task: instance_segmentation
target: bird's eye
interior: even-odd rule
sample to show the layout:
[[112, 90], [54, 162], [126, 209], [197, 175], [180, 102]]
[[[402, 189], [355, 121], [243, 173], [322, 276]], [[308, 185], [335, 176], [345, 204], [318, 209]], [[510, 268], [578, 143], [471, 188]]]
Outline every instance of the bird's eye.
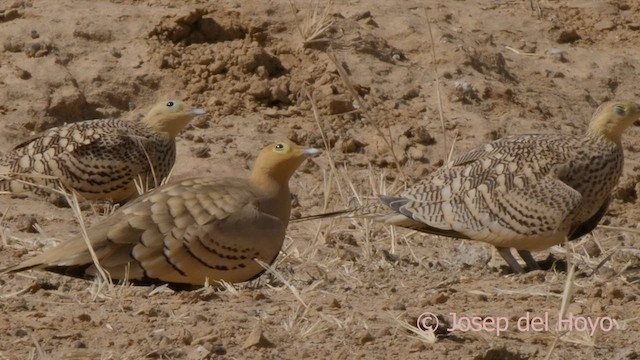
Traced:
[[175, 103], [172, 101], [168, 101], [166, 104], [167, 107], [174, 107]]
[[619, 115], [621, 116], [625, 116], [626, 114], [626, 108], [622, 105], [615, 105], [614, 108], [614, 112]]
[[283, 151], [285, 149], [285, 145], [280, 143], [275, 145], [275, 150], [278, 151]]

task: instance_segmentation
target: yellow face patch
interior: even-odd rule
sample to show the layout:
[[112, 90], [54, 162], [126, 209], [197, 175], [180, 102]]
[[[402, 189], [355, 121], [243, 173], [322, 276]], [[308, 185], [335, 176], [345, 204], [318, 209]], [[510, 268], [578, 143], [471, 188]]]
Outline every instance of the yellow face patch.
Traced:
[[276, 153], [282, 154], [286, 154], [290, 152], [291, 148], [290, 144], [284, 143], [278, 143], [273, 146], [273, 151]]
[[170, 100], [165, 103], [165, 109], [171, 112], [181, 112], [184, 108], [184, 104], [180, 101]]

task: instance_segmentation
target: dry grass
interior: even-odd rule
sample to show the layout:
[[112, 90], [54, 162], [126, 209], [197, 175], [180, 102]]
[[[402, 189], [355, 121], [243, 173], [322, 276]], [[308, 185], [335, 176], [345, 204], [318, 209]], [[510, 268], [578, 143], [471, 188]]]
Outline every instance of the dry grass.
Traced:
[[[147, 173], [139, 174], [134, 178], [134, 182], [137, 192], [139, 196], [144, 194], [148, 192], [152, 189], [163, 185], [169, 182], [175, 168], [175, 163], [170, 170], [168, 175], [163, 179], [159, 179], [156, 173], [156, 165], [152, 161], [145, 147], [144, 147], [142, 143], [138, 144], [144, 153], [147, 160], [149, 167], [151, 176]], [[149, 180], [153, 180], [152, 182]]]
[[[424, 16], [426, 20], [428, 32], [429, 34], [432, 63], [435, 85], [435, 89], [438, 107], [438, 112], [440, 120], [443, 137], [443, 144], [444, 152], [445, 154], [448, 148], [448, 144], [447, 131], [446, 131], [444, 114], [440, 89], [440, 77], [438, 71], [438, 60], [436, 54], [435, 48], [436, 44], [434, 40], [431, 26], [431, 22], [428, 15], [426, 7], [424, 10]], [[450, 161], [452, 152], [451, 151], [448, 162]], [[453, 146], [450, 148], [453, 149]]]
[[324, 43], [328, 43], [332, 40], [324, 36], [326, 32], [330, 29], [333, 24], [333, 20], [331, 18], [331, 14], [333, 10], [333, 0], [327, 0], [322, 1], [318, 0], [312, 0], [306, 15], [302, 18], [298, 15], [301, 12], [293, 0], [289, 0], [289, 3], [296, 21], [296, 24], [299, 34], [303, 40], [303, 46], [308, 46], [311, 44], [319, 42]]
[[[544, 283], [525, 286], [518, 284], [516, 289], [507, 288], [512, 278], [484, 271], [481, 264], [461, 274], [452, 273], [449, 279], [442, 281], [430, 279], [449, 269], [431, 268], [424, 259], [430, 255], [430, 238], [416, 237], [414, 232], [385, 227], [365, 219], [330, 219], [291, 227], [281, 254], [273, 265], [261, 263], [267, 274], [248, 284], [231, 284], [221, 280], [219, 288], [207, 285], [195, 291], [202, 295], [215, 292], [221, 296], [222, 301], [212, 301], [210, 306], [221, 311], [231, 307], [241, 307], [243, 299], [263, 291], [270, 301], [285, 309], [265, 315], [258, 300], [246, 306], [255, 306], [259, 316], [276, 319], [287, 335], [298, 340], [316, 340], [325, 332], [344, 334], [345, 342], [360, 330], [371, 330], [370, 324], [389, 326], [403, 338], [413, 339], [433, 345], [438, 339], [435, 334], [421, 331], [407, 320], [422, 303], [419, 298], [427, 291], [445, 293], [452, 289], [450, 311], [464, 312], [467, 306], [475, 306], [474, 300], [465, 303], [463, 294], [488, 297], [497, 301], [498, 305], [487, 309], [497, 312], [506, 299], [520, 309], [543, 304], [545, 299], [560, 300], [559, 313], [564, 314], [574, 299], [575, 288], [596, 283], [591, 275], [585, 280], [576, 280], [576, 268], [586, 267], [594, 272], [608, 265], [619, 265], [614, 258], [615, 249], [593, 258], [578, 250], [587, 241], [599, 241], [595, 239], [584, 239], [552, 250], [566, 255], [571, 266], [565, 280], [561, 274], [549, 274]], [[388, 182], [384, 172], [370, 167], [365, 171], [356, 172], [348, 167], [336, 165], [321, 117], [311, 90], [304, 89], [325, 146], [325, 153], [329, 166], [323, 171], [323, 182], [309, 197], [322, 194], [322, 208], [349, 205], [353, 198], [360, 205], [377, 195], [397, 192], [405, 186], [403, 181]], [[395, 161], [396, 170], [403, 175], [404, 168], [396, 157], [388, 123], [376, 121], [365, 103], [355, 90], [351, 80], [333, 52], [330, 57], [351, 95], [358, 104], [359, 112], [386, 143]], [[89, 292], [93, 300], [133, 299], [130, 288], [126, 281], [121, 285], [113, 284], [107, 273], [100, 270], [100, 276], [90, 283]], [[312, 14], [306, 18], [307, 26], [298, 26], [305, 43], [323, 40], [322, 35], [332, 23], [327, 22], [331, 1], [323, 8], [315, 1]], [[592, 347], [598, 339], [557, 333], [548, 348], [547, 358], [551, 358], [555, 351], [566, 343]], [[434, 68], [436, 91], [445, 147], [452, 158], [457, 133], [448, 147], [444, 114], [441, 103], [438, 69]], [[389, 303], [397, 302], [400, 297], [414, 307], [397, 315], [387, 310], [380, 319], [371, 316]], [[96, 266], [100, 267], [87, 235], [76, 197], [72, 195], [70, 202]], [[179, 302], [179, 295], [165, 285], [153, 289], [147, 295]], [[464, 277], [472, 277], [475, 272], [493, 281], [491, 286], [464, 283]], [[31, 358], [48, 358], [35, 338]], [[193, 339], [194, 344], [217, 339], [218, 335], [209, 334]], [[547, 343], [548, 334], [533, 335], [527, 341]], [[334, 307], [321, 302], [324, 296], [334, 297], [339, 304]], [[149, 183], [138, 179], [139, 192], [147, 192]], [[429, 27], [433, 63], [437, 64], [432, 33]], [[483, 337], [483, 343], [494, 343], [501, 339]], [[395, 256], [395, 262], [385, 258], [385, 251]], [[173, 322], [182, 322], [183, 317], [173, 315]], [[556, 290], [563, 280], [564, 286], [561, 295]], [[11, 240], [2, 232], [4, 245]], [[469, 334], [454, 334], [464, 340]], [[505, 284], [505, 288], [495, 288], [493, 284]], [[407, 282], [412, 289], [406, 290], [402, 283]], [[622, 277], [625, 270], [623, 266], [617, 276]], [[386, 294], [388, 286], [397, 289]], [[621, 229], [606, 228], [611, 231], [625, 231]], [[354, 243], [341, 240], [342, 235]], [[418, 265], [408, 265], [410, 259]]]
[[105, 270], [100, 265], [99, 260], [94, 250], [86, 228], [78, 200], [77, 194], [73, 192], [69, 194], [65, 192], [64, 195], [70, 206], [80, 226], [82, 235], [97, 271], [98, 271], [99, 277], [96, 278], [97, 281], [113, 285], [111, 278]]
[[[369, 124], [374, 127], [375, 130], [378, 135], [384, 142], [388, 148], [389, 152], [393, 159], [396, 169], [403, 180], [407, 179], [402, 166], [395, 151], [393, 144], [393, 139], [391, 135], [391, 127], [385, 116], [383, 122], [378, 122], [372, 115], [368, 106], [356, 90], [350, 77], [344, 68], [341, 61], [338, 60], [334, 52], [330, 51], [327, 55], [329, 59], [333, 64], [337, 70], [345, 86], [358, 105], [360, 113], [366, 121]], [[386, 128], [386, 133], [382, 130]]]
[[0, 247], [0, 248], [8, 246], [8, 241], [6, 231], [7, 233], [7, 227], [5, 227], [6, 222], [5, 221], [8, 214], [10, 210], [10, 207], [7, 207], [5, 211], [3, 211], [2, 216], [0, 219], [0, 238], [2, 241], [2, 247]]

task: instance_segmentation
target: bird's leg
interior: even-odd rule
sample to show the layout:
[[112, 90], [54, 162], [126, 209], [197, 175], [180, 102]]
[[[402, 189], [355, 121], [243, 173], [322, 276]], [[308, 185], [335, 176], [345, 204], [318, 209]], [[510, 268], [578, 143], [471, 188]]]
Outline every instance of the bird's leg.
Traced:
[[518, 273], [520, 274], [525, 273], [523, 269], [514, 257], [510, 251], [511, 249], [507, 247], [496, 247], [499, 253], [508, 264], [510, 266], [514, 273]]
[[541, 269], [539, 265], [530, 252], [531, 251], [525, 250], [517, 250], [517, 251], [520, 256], [525, 262], [527, 265], [529, 271], [537, 270]]

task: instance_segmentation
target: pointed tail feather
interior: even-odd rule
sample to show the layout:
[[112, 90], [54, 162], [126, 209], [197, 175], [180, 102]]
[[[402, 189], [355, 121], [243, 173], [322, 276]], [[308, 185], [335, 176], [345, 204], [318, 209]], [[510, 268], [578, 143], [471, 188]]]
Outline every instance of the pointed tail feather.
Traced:
[[357, 208], [354, 209], [347, 209], [318, 214], [303, 216], [299, 218], [291, 219], [289, 223], [301, 222], [305, 221], [330, 218], [335, 217], [343, 218], [352, 217], [348, 215], [357, 210]]
[[0, 276], [12, 273], [20, 272], [28, 270], [41, 266], [43, 265], [38, 263], [34, 264], [26, 264], [26, 260], [25, 262], [21, 263], [15, 265], [0, 269]]
[[381, 219], [385, 216], [392, 214], [402, 205], [399, 201], [404, 199], [385, 196], [380, 196], [373, 202], [364, 205], [351, 208], [324, 213], [305, 216], [295, 219], [291, 219], [290, 223], [329, 218], [366, 218]]

